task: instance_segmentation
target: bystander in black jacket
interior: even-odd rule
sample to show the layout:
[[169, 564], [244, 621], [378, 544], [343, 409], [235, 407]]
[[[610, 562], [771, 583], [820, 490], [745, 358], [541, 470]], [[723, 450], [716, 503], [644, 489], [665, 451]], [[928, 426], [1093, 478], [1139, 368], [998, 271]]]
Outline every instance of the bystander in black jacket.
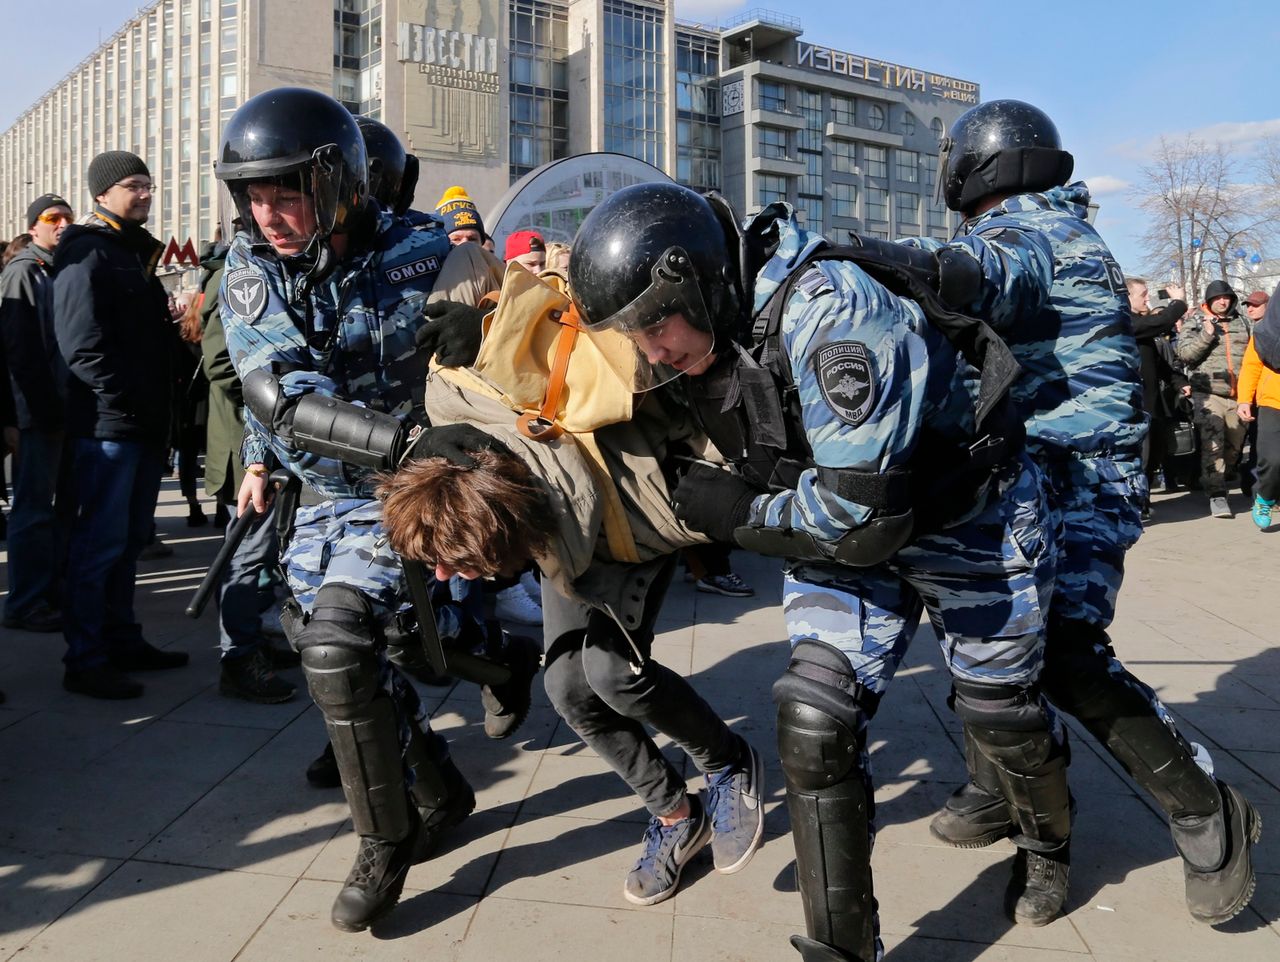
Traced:
[[[1170, 355], [1167, 349], [1167, 336], [1172, 333], [1178, 320], [1186, 314], [1189, 305], [1181, 300], [1172, 300], [1165, 307], [1143, 314], [1136, 314], [1132, 316], [1133, 331], [1139, 352], [1144, 408], [1149, 415], [1162, 414], [1166, 416], [1173, 413], [1166, 408], [1174, 399], [1162, 396], [1162, 388], [1167, 389], [1171, 385]], [[1166, 348], [1163, 353], [1160, 348], [1163, 340]]]
[[18, 253], [0, 275], [0, 335], [3, 339], [14, 406], [15, 427], [54, 432], [63, 430], [67, 369], [59, 352], [53, 323], [53, 285], [51, 277], [53, 254], [32, 243]]
[[54, 258], [54, 314], [58, 345], [70, 371], [67, 399], [67, 433], [74, 437], [144, 441], [167, 446], [172, 406], [172, 331], [167, 295], [154, 273], [164, 246], [140, 225], [124, 222], [98, 206], [86, 225], [72, 225], [64, 231]]

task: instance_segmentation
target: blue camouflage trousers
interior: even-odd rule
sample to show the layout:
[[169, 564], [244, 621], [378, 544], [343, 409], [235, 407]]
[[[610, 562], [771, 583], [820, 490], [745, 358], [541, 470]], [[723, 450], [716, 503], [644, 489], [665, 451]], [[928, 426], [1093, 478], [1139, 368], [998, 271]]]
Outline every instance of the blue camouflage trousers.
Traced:
[[[789, 568], [784, 582], [784, 614], [791, 643], [813, 639], [844, 653], [860, 682], [879, 701], [904, 658], [924, 610], [937, 633], [945, 663], [954, 677], [981, 683], [1028, 686], [1037, 680], [1042, 667], [1047, 613], [1053, 585], [1056, 548], [1042, 476], [1027, 459], [1009, 465], [993, 484], [983, 507], [962, 522], [916, 540], [883, 565], [865, 570], [833, 565], [800, 564]], [[864, 729], [859, 733], [871, 845], [876, 833], [872, 772]], [[1057, 738], [1063, 737], [1061, 724], [1045, 702]], [[874, 921], [878, 960], [882, 953], [877, 917]]]
[[1049, 487], [1050, 504], [1058, 531], [1059, 554], [1052, 606], [1054, 617], [1084, 620], [1105, 629], [1114, 619], [1117, 597], [1123, 578], [1125, 555], [1142, 534], [1141, 508], [1147, 499], [1147, 481], [1138, 459], [1098, 458], [1043, 458], [1038, 460]]
[[823, 642], [845, 653], [861, 684], [878, 696], [883, 694], [897, 670], [925, 609], [939, 637], [945, 663], [954, 676], [979, 683], [1025, 685], [1035, 682], [1043, 662], [1044, 631], [1054, 580], [1055, 553], [1054, 532], [1046, 523], [1047, 505], [1039, 472], [1027, 462], [1011, 464], [995, 482], [983, 508], [964, 521], [916, 540], [883, 565], [865, 570], [836, 565], [796, 564], [787, 573], [784, 591], [784, 614], [792, 643], [807, 639]]
[[[1105, 630], [1114, 619], [1118, 593], [1123, 580], [1125, 555], [1142, 534], [1141, 507], [1148, 499], [1147, 479], [1138, 458], [1038, 458], [1048, 485], [1059, 546], [1056, 581], [1051, 604], [1052, 619], [1059, 625], [1070, 620], [1083, 621]], [[1099, 641], [1092, 644], [1113, 683], [1124, 685], [1143, 697], [1179, 740], [1185, 741], [1168, 709], [1149, 686], [1130, 672], [1108, 646]], [[1186, 742], [1202, 767], [1212, 775], [1212, 761], [1208, 752], [1197, 743]]]
[[[370, 600], [375, 620], [385, 629], [392, 626], [398, 614], [410, 608], [401, 562], [381, 530], [381, 503], [375, 500], [340, 499], [298, 509], [294, 535], [282, 559], [290, 589], [296, 602], [308, 613], [312, 610], [317, 592], [325, 584], [335, 583], [354, 588]], [[380, 684], [395, 706], [402, 756], [408, 749], [414, 725], [433, 739], [427, 711], [412, 684], [386, 656], [385, 645], [376, 651]], [[438, 633], [446, 643], [462, 634], [467, 616], [460, 605], [452, 600], [448, 582], [429, 582]]]

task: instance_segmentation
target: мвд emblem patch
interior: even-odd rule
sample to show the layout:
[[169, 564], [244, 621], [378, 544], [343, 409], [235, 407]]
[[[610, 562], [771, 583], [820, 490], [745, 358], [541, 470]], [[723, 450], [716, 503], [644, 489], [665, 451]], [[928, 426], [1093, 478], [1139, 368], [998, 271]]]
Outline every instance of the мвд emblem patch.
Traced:
[[815, 369], [822, 395], [830, 409], [843, 421], [856, 428], [866, 421], [877, 400], [876, 376], [873, 356], [863, 343], [854, 341], [840, 341], [821, 347], [815, 357]]

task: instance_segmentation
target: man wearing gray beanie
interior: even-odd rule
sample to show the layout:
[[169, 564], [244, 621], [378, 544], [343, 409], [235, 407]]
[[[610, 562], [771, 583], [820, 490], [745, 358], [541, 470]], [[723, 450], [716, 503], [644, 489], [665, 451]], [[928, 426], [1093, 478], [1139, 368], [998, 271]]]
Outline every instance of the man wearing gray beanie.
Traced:
[[73, 518], [65, 579], [75, 588], [64, 609], [63, 631], [66, 639], [64, 689], [93, 697], [114, 699], [140, 697], [143, 686], [124, 672], [174, 668], [188, 663], [187, 653], [158, 649], [145, 641], [133, 609], [137, 557], [150, 535], [168, 443], [171, 403], [172, 328], [166, 294], [155, 273], [164, 246], [144, 229], [152, 201], [153, 178], [141, 157], [126, 151], [109, 151], [92, 158], [86, 180], [96, 203], [86, 224], [66, 227], [54, 259], [54, 319], [59, 349], [68, 366], [67, 431], [72, 465]]

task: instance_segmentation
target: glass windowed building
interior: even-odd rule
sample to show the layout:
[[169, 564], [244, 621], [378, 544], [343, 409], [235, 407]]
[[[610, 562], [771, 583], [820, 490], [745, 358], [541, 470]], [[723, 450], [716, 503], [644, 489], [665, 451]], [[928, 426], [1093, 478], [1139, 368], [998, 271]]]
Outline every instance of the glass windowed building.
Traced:
[[106, 149], [132, 149], [148, 162], [157, 186], [149, 228], [161, 239], [201, 246], [218, 224], [218, 195], [213, 169], [223, 124], [244, 99], [276, 86], [294, 85], [329, 91], [353, 111], [377, 118], [395, 130], [423, 162], [416, 206], [430, 209], [448, 185], [464, 184], [484, 211], [519, 177], [551, 161], [590, 151], [612, 151], [644, 160], [698, 190], [720, 189], [744, 212], [781, 198], [837, 241], [847, 229], [878, 235], [946, 232], [953, 218], [933, 203], [940, 133], [979, 96], [976, 84], [807, 44], [795, 19], [758, 10], [723, 28], [678, 22], [672, 0], [155, 0], [88, 56], [0, 136], [0, 232], [17, 233], [29, 200], [46, 191], [62, 192], [82, 214], [91, 205], [84, 179], [90, 158]]
[[778, 199], [792, 203], [809, 227], [819, 229], [835, 243], [847, 240], [849, 230], [882, 238], [925, 234], [945, 239], [958, 219], [935, 200], [940, 138], [962, 112], [979, 102], [979, 85], [929, 71], [805, 42], [798, 18], [755, 9], [725, 24], [720, 33], [722, 61], [719, 79], [723, 98], [720, 128], [723, 193], [748, 211]]

